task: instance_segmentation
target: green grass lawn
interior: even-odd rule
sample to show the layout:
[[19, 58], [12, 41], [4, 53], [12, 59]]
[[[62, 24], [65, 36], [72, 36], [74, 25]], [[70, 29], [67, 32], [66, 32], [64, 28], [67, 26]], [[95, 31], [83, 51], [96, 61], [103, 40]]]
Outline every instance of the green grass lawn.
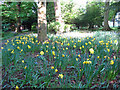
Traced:
[[3, 88], [13, 88], [17, 87], [22, 88], [32, 87], [43, 88], [45, 87], [50, 88], [96, 88], [94, 87], [103, 88], [118, 88], [119, 86], [117, 80], [118, 80], [119, 68], [120, 64], [118, 54], [119, 51], [118, 46], [119, 48], [118, 39], [118, 35], [114, 34], [109, 34], [109, 32], [104, 32], [100, 31], [102, 32], [96, 32], [96, 34], [92, 37], [79, 38], [75, 38], [69, 37], [69, 38], [58, 36], [51, 36], [53, 37], [48, 36], [49, 38], [48, 40], [42, 43], [38, 41], [36, 36], [24, 35], [15, 37], [14, 39], [6, 41], [4, 46], [1, 47], [2, 51], [2, 67], [3, 65], [2, 74], [2, 82]]

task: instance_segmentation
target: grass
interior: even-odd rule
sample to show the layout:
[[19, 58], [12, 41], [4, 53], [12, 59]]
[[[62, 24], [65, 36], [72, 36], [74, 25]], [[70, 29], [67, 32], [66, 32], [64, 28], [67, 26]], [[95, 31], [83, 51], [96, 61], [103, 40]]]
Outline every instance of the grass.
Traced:
[[119, 49], [118, 36], [115, 34], [109, 34], [109, 32], [104, 32], [100, 31], [102, 32], [96, 32], [95, 36], [91, 37], [81, 38], [73, 38], [71, 37], [67, 38], [59, 36], [48, 36], [49, 40], [46, 41], [42, 43], [43, 42], [38, 42], [37, 37], [35, 36], [26, 35], [18, 36], [13, 39], [9, 41], [8, 39], [4, 46], [2, 46], [2, 67], [3, 65], [2, 72], [3, 72], [2, 77], [2, 82], [3, 88], [14, 88], [17, 86], [20, 88], [26, 88], [30, 87], [45, 88], [45, 87], [50, 88], [96, 88], [94, 87], [103, 88], [118, 88], [119, 86], [117, 82], [119, 73], [119, 68], [120, 64], [118, 55]]
[[2, 40], [5, 40], [18, 35], [18, 33], [8, 32], [2, 32]]

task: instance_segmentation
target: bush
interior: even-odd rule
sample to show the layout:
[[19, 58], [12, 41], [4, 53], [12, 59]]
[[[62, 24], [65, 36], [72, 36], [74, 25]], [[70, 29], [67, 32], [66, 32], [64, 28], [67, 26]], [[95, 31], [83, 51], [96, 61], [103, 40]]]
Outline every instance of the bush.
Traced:
[[77, 30], [78, 29], [75, 24], [71, 24], [70, 29], [70, 31]]
[[11, 29], [9, 28], [10, 26], [9, 22], [8, 24], [4, 23], [2, 23], [2, 31], [9, 31]]
[[52, 23], [48, 24], [48, 31], [49, 33], [53, 33], [56, 34], [57, 32], [58, 30], [59, 32], [60, 24], [59, 22], [50, 22]]

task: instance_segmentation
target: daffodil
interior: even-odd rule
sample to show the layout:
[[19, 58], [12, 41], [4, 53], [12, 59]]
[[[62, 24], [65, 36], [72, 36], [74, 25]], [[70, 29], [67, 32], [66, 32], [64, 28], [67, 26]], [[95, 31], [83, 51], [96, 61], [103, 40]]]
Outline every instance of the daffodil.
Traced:
[[51, 66], [51, 69], [54, 69], [54, 66]]
[[28, 67], [26, 66], [23, 68], [26, 69]]
[[7, 40], [7, 43], [9, 43], [9, 40]]
[[81, 42], [81, 40], [78, 40], [78, 42]]
[[8, 44], [6, 43], [5, 43], [6, 45]]
[[80, 57], [80, 54], [77, 56]]
[[90, 53], [93, 54], [94, 54], [94, 51], [92, 47], [90, 50], [89, 48]]
[[2, 46], [1, 49], [4, 49]]
[[54, 49], [55, 49], [54, 45], [53, 48]]
[[78, 58], [76, 58], [76, 61], [78, 61]]
[[17, 48], [18, 49], [20, 49], [19, 45]]
[[84, 46], [81, 47], [84, 48]]
[[9, 52], [11, 49], [8, 49]]
[[32, 46], [28, 45], [28, 49], [32, 48], [30, 47]]
[[67, 50], [68, 50], [67, 46], [66, 49]]
[[38, 42], [38, 40], [35, 41]]
[[85, 45], [88, 45], [88, 43], [85, 43]]
[[19, 88], [20, 87], [16, 86], [15, 90], [19, 90]]
[[22, 60], [22, 63], [24, 63], [24, 60]]
[[55, 72], [58, 72], [58, 69], [55, 69]]
[[79, 48], [82, 49], [82, 47]]
[[109, 43], [112, 43], [112, 39], [111, 42]]
[[117, 43], [117, 40], [115, 40], [114, 43]]
[[108, 45], [108, 43], [105, 44]]
[[91, 44], [90, 40], [88, 43]]
[[99, 56], [96, 57], [99, 59]]
[[89, 59], [90, 58], [86, 59], [89, 60]]
[[59, 74], [58, 77], [60, 77], [62, 79], [63, 78], [63, 74]]
[[107, 49], [108, 52], [110, 52], [110, 49]]
[[63, 55], [62, 53], [62, 57], [65, 57], [64, 53]]
[[67, 45], [69, 46], [71, 44], [68, 43]]
[[14, 53], [14, 50], [12, 50], [11, 53]]
[[52, 51], [52, 53], [55, 57], [55, 51]]
[[111, 59], [110, 64], [113, 65], [114, 63], [113, 59], [112, 61]]
[[63, 45], [63, 43], [60, 44]]
[[49, 44], [49, 42], [46, 43]]
[[106, 56], [103, 57], [106, 58]]
[[73, 47], [76, 48], [75, 44]]
[[44, 55], [44, 52], [42, 51], [39, 53], [42, 55]]
[[48, 48], [48, 45], [46, 45], [46, 48]]

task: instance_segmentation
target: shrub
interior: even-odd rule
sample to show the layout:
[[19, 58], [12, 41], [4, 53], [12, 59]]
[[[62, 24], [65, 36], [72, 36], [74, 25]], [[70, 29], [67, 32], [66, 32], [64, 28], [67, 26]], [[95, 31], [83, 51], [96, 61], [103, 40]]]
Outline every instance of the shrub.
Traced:
[[50, 22], [52, 23], [48, 24], [48, 31], [49, 33], [53, 33], [56, 34], [57, 32], [58, 30], [59, 32], [60, 24], [59, 22]]

